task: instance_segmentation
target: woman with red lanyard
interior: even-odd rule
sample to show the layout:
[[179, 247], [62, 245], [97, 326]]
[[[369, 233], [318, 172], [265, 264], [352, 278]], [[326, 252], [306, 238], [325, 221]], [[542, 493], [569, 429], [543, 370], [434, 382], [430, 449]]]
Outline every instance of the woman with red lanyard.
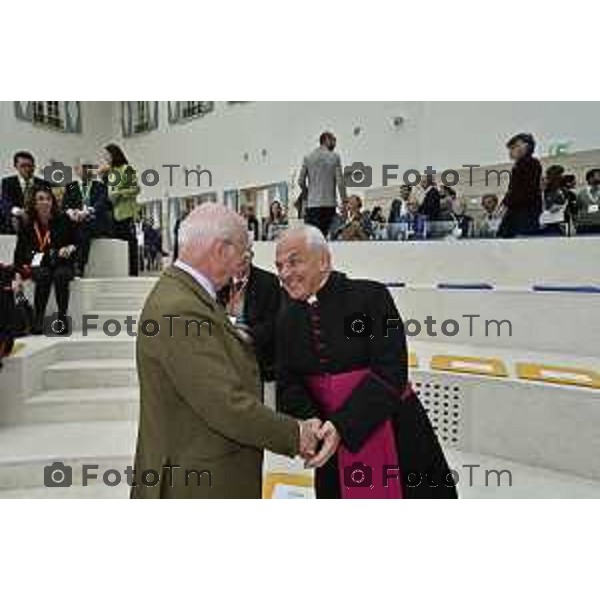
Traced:
[[[17, 272], [16, 279], [16, 289], [22, 289], [23, 279], [32, 278], [35, 284], [34, 299], [35, 322], [32, 331], [33, 335], [53, 335], [68, 334], [67, 325], [67, 313], [69, 301], [69, 290], [70, 282], [73, 277], [73, 263], [76, 255], [75, 234], [70, 219], [63, 213], [59, 211], [55, 197], [49, 188], [37, 188], [34, 192], [24, 225], [19, 232], [14, 257], [14, 265]], [[54, 285], [55, 294], [58, 311], [58, 319], [48, 319], [48, 326], [52, 330], [44, 331], [44, 315], [52, 285]]]

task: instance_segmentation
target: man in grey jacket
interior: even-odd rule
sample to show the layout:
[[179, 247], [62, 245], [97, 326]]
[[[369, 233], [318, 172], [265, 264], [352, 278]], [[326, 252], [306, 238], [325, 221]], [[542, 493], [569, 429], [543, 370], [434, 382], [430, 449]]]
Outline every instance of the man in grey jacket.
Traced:
[[343, 178], [340, 155], [334, 151], [336, 146], [336, 138], [332, 132], [323, 132], [320, 137], [320, 146], [305, 157], [303, 163], [298, 182], [302, 189], [307, 189], [306, 209], [304, 213], [305, 222], [318, 228], [326, 237], [336, 210], [336, 189], [342, 202], [346, 197], [346, 190]]

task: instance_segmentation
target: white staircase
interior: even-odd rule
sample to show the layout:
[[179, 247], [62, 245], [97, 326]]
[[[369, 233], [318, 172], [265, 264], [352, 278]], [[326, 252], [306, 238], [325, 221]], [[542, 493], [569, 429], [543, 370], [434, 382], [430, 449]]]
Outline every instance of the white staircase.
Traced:
[[[18, 422], [7, 424], [0, 428], [0, 497], [65, 498], [127, 498], [129, 493], [124, 470], [133, 463], [139, 406], [139, 393], [135, 362], [135, 338], [127, 335], [124, 320], [128, 315], [137, 318], [146, 296], [157, 280], [148, 278], [83, 281], [80, 286], [87, 296], [85, 314], [98, 314], [98, 330], [85, 337], [77, 330], [68, 338], [24, 338], [28, 353], [6, 362], [8, 370], [21, 359], [25, 374], [36, 377], [34, 392], [21, 400]], [[44, 468], [58, 460], [72, 469], [72, 485], [68, 487], [46, 487], [44, 483]], [[109, 319], [118, 319], [122, 324], [122, 334], [112, 338], [102, 334], [102, 324]], [[81, 476], [83, 464], [98, 465], [99, 480], [91, 480], [87, 486], [82, 486]], [[104, 485], [101, 475], [110, 468], [121, 472], [121, 483], [114, 486]]]

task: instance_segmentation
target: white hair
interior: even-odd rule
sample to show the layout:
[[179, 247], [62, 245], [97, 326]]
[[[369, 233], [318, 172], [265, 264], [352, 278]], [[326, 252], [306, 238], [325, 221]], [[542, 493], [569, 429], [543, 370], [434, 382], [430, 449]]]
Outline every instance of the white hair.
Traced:
[[328, 250], [328, 246], [327, 241], [322, 232], [317, 228], [311, 225], [304, 224], [295, 226], [284, 231], [279, 238], [279, 243], [292, 237], [300, 237], [304, 239], [309, 247], [314, 250], [319, 249], [323, 249]]
[[243, 234], [246, 228], [244, 220], [229, 208], [219, 204], [207, 202], [194, 209], [182, 222], [179, 229], [179, 247], [183, 251], [194, 246], [202, 246], [215, 240], [231, 240]]

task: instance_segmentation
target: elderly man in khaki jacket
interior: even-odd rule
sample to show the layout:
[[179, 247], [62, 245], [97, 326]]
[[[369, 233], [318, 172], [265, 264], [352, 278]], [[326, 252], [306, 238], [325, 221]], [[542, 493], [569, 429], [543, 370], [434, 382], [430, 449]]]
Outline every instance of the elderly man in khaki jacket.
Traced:
[[258, 369], [251, 341], [244, 332], [236, 329], [215, 299], [216, 293], [239, 269], [249, 246], [245, 221], [224, 206], [210, 203], [196, 208], [180, 226], [180, 257], [162, 276], [148, 298], [140, 318], [137, 343], [137, 364], [141, 395], [140, 418], [132, 493], [132, 498], [261, 498], [263, 449], [292, 457], [299, 454], [307, 459], [315, 455], [318, 431], [322, 423], [318, 420], [300, 421], [269, 409], [262, 404]]

